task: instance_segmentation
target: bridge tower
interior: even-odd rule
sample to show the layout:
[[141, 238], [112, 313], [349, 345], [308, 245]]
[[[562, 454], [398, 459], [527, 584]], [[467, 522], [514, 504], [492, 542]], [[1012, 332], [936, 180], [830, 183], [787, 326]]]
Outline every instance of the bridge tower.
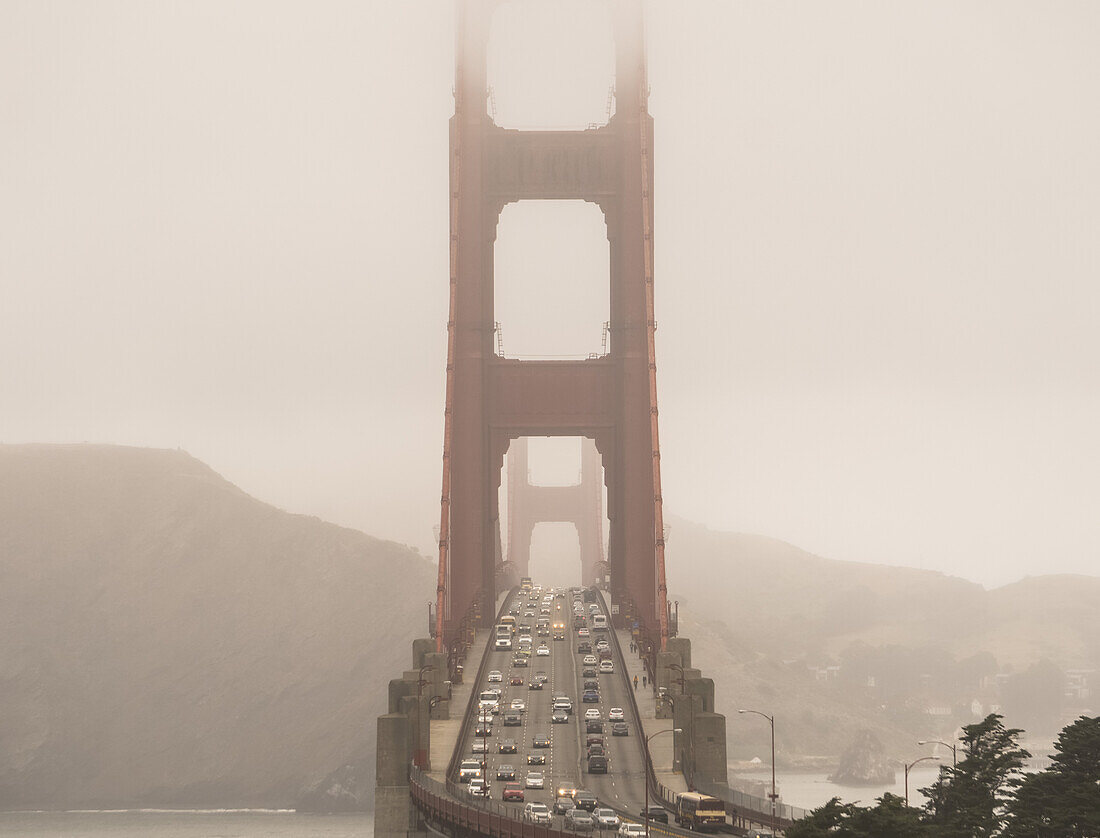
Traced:
[[[501, 0], [465, 0], [456, 6], [455, 113], [450, 122], [450, 295], [442, 493], [435, 633], [439, 651], [455, 649], [478, 623], [491, 619], [499, 581], [499, 491], [503, 461], [512, 440], [526, 436], [578, 436], [593, 440], [602, 460], [608, 497], [610, 586], [625, 615], [635, 618], [654, 649], [663, 649], [668, 636], [657, 414], [654, 338], [652, 234], [652, 120], [649, 116], [641, 0], [613, 0], [617, 111], [606, 126], [582, 131], [523, 131], [500, 128], [487, 116], [487, 48], [492, 15]], [[494, 352], [494, 245], [499, 215], [508, 202], [536, 199], [578, 199], [596, 203], [603, 210], [610, 252], [610, 350], [587, 360], [530, 361], [504, 358]]]
[[508, 541], [507, 558], [518, 576], [529, 575], [530, 552], [533, 530], [537, 524], [545, 522], [569, 522], [575, 525], [580, 546], [581, 578], [586, 585], [594, 582], [604, 560], [603, 528], [603, 488], [600, 455], [591, 439], [582, 440], [580, 477], [576, 484], [563, 486], [543, 486], [530, 484], [528, 463], [528, 437], [522, 437], [512, 442], [507, 455], [508, 489]]

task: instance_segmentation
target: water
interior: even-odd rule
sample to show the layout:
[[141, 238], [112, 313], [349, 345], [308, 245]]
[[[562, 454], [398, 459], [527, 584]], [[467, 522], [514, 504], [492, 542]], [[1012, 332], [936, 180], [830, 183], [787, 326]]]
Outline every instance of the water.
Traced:
[[300, 814], [292, 811], [266, 810], [122, 810], [116, 811], [26, 812], [0, 812], [0, 835], [24, 838], [182, 838], [369, 838], [373, 835], [373, 818], [371, 814], [337, 815]]
[[[838, 797], [845, 803], [858, 802], [863, 806], [873, 805], [875, 799], [888, 792], [903, 798], [905, 792], [903, 772], [898, 769], [895, 784], [887, 786], [845, 786], [830, 782], [825, 774], [809, 773], [777, 773], [776, 782], [781, 802], [809, 810], [822, 806], [833, 797]], [[909, 773], [909, 800], [911, 806], [921, 806], [926, 800], [917, 789], [929, 786], [938, 777], [939, 765], [926, 763], [914, 767]], [[741, 778], [761, 781], [767, 783], [770, 791], [771, 773], [767, 771], [731, 773], [731, 778]]]

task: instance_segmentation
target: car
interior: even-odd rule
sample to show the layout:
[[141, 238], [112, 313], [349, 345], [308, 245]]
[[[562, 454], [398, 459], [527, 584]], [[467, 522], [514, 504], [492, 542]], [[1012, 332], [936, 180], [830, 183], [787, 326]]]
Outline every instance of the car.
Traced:
[[598, 720], [602, 718], [602, 714], [598, 708], [590, 708], [585, 711], [585, 720]]
[[614, 664], [612, 660], [602, 660], [599, 665], [599, 672], [602, 674], [609, 674], [614, 673]]
[[524, 617], [536, 617], [536, 612], [532, 609], [529, 608], [524, 611]]
[[546, 765], [546, 758], [545, 754], [537, 753], [532, 753], [527, 755], [527, 765]]
[[585, 667], [582, 671], [582, 678], [595, 678], [598, 674], [596, 667]]
[[557, 710], [553, 712], [551, 719], [551, 723], [557, 724], [568, 723], [569, 719], [569, 715], [563, 711]]
[[529, 646], [533, 644], [533, 638], [529, 632], [530, 630], [528, 626], [528, 632], [520, 635], [518, 639], [518, 644], [521, 646]]
[[530, 802], [525, 805], [522, 818], [525, 821], [537, 824], [550, 824], [552, 819], [549, 808], [545, 803], [537, 802]]
[[495, 638], [494, 647], [498, 650], [512, 650], [512, 640], [510, 636], [499, 636]]
[[528, 684], [528, 690], [542, 690], [544, 686], [544, 682], [542, 681], [532, 679]]
[[617, 834], [619, 838], [645, 838], [646, 832], [644, 823], [623, 822], [620, 826]]
[[536, 651], [536, 656], [550, 656], [550, 651], [549, 647], [544, 644], [538, 647]]
[[516, 779], [516, 771], [515, 767], [509, 764], [502, 764], [497, 768], [496, 775], [496, 780], [507, 780], [511, 781]]
[[582, 695], [582, 703], [597, 703], [601, 700], [598, 691], [594, 690], [585, 690]]
[[602, 720], [598, 719], [588, 719], [586, 722], [586, 733], [603, 733], [604, 729], [604, 724]]
[[545, 734], [534, 735], [532, 742], [532, 747], [539, 749], [551, 748], [551, 736]]
[[629, 735], [629, 730], [627, 724], [624, 722], [617, 722], [612, 725], [611, 732], [612, 736], [625, 736]]
[[575, 808], [575, 804], [571, 796], [559, 796], [555, 799], [553, 810], [555, 814], [565, 814]]
[[[582, 663], [585, 666], [597, 666], [599, 662], [595, 655], [589, 654], [584, 656]], [[499, 676], [499, 673], [496, 674]]]
[[611, 707], [608, 714], [608, 720], [612, 722], [621, 721], [625, 721], [625, 714], [623, 708], [617, 707]]
[[502, 790], [502, 800], [507, 801], [511, 801], [524, 802], [524, 790], [518, 783], [507, 783]]
[[610, 649], [603, 649], [597, 650], [597, 657], [601, 662], [605, 660], [612, 660], [612, 653]]
[[522, 714], [517, 711], [509, 710], [503, 714], [503, 726], [523, 726]]
[[474, 735], [478, 737], [487, 737], [492, 735], [492, 725], [483, 723], [476, 726]]
[[607, 756], [603, 743], [596, 743], [588, 747], [587, 753], [587, 757], [597, 756]]
[[487, 679], [489, 683], [497, 683], [502, 682], [503, 678], [502, 673], [497, 670], [492, 670], [488, 673], [488, 677]]
[[549, 626], [539, 626], [536, 632], [537, 636], [542, 637], [550, 637], [550, 630]]
[[588, 628], [583, 626], [578, 629], [577, 633], [579, 637], [589, 637], [590, 633]]
[[596, 603], [591, 603], [589, 606], [589, 611], [590, 615], [597, 615], [600, 611], [599, 605]]
[[498, 753], [517, 753], [517, 746], [514, 739], [503, 739], [498, 747]]
[[491, 711], [487, 710], [483, 710], [478, 713], [477, 722], [482, 723], [492, 724], [494, 720], [494, 717]]
[[517, 655], [513, 658], [512, 663], [513, 667], [526, 667], [529, 665], [528, 658], [524, 655]]
[[511, 686], [522, 686], [524, 682], [523, 676], [518, 674], [511, 675], [511, 677], [509, 682]]
[[595, 821], [589, 813], [578, 808], [574, 808], [567, 811], [564, 816], [563, 823], [563, 829], [575, 832], [592, 832], [595, 828]]
[[468, 793], [473, 796], [477, 796], [488, 797], [490, 793], [489, 785], [481, 778], [476, 778], [471, 780], [468, 789]]
[[599, 829], [618, 829], [621, 823], [619, 816], [611, 808], [597, 808], [592, 812]]
[[592, 812], [597, 807], [597, 799], [595, 794], [589, 791], [579, 790], [573, 795], [573, 799], [578, 808], [584, 809], [588, 812]]
[[467, 759], [463, 759], [460, 764], [458, 779], [460, 783], [469, 783], [472, 779], [482, 777], [482, 764], [479, 760]]
[[571, 699], [567, 698], [556, 698], [553, 703], [552, 710], [565, 712], [571, 714], [573, 711], [573, 705]]
[[590, 747], [595, 744], [604, 745], [605, 741], [603, 736], [599, 734], [588, 734], [586, 737], [586, 747]]
[[542, 771], [528, 771], [525, 781], [525, 787], [531, 789], [543, 789], [545, 784], [544, 775]]
[[521, 712], [525, 712], [526, 708], [526, 702], [521, 698], [516, 698], [511, 701], [510, 708], [515, 711]]
[[473, 753], [488, 753], [489, 748], [487, 741], [483, 738], [477, 738], [473, 741], [471, 749]]
[[593, 650], [591, 643], [587, 641], [581, 641], [577, 647], [577, 654], [591, 654]]
[[596, 646], [597, 650], [610, 648], [609, 640], [601, 639], [597, 641]]
[[548, 680], [548, 676], [546, 672], [542, 670], [538, 670], [535, 674], [534, 678], [542, 683], [546, 683]]
[[585, 690], [599, 690], [599, 682], [597, 679], [593, 679], [584, 679], [582, 687]]
[[669, 822], [667, 810], [660, 806], [651, 806], [647, 809], [643, 809], [638, 817], [646, 820], [648, 811], [648, 820], [666, 824]]

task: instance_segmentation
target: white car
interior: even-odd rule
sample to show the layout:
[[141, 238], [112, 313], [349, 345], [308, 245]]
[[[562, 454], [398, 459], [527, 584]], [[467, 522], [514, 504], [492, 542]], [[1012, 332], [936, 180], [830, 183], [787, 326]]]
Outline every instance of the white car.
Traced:
[[511, 710], [522, 712], [526, 711], [526, 705], [524, 700], [520, 698], [512, 699], [510, 706]]
[[503, 679], [501, 671], [493, 670], [488, 673], [488, 677], [487, 679], [489, 683], [495, 683], [502, 682]]
[[[545, 803], [531, 802], [525, 805], [523, 816], [523, 820], [537, 824], [551, 824], [551, 815], [548, 807]], [[643, 837], [644, 835], [644, 826], [643, 828]]]
[[541, 772], [528, 772], [525, 783], [525, 787], [529, 789], [544, 789], [544, 774]]
[[625, 714], [623, 708], [613, 707], [609, 709], [608, 720], [612, 722], [625, 720]]
[[587, 654], [589, 655], [585, 655], [582, 662], [584, 666], [598, 666], [598, 661], [595, 655]]
[[589, 637], [590, 635], [589, 629], [583, 627], [579, 629], [577, 633], [579, 637]]
[[614, 665], [613, 661], [609, 660], [605, 660], [599, 663], [599, 669], [600, 673], [605, 674], [614, 673]]
[[601, 719], [601, 711], [597, 708], [590, 708], [585, 711], [585, 720], [597, 720]]
[[483, 736], [474, 740], [474, 746], [470, 750], [477, 754], [485, 754], [489, 753], [489, 744]]
[[536, 656], [550, 656], [550, 651], [549, 647], [544, 644], [539, 646], [536, 652]]
[[644, 838], [646, 833], [644, 824], [640, 823], [629, 823], [623, 822], [618, 831], [618, 838]]
[[606, 808], [596, 808], [593, 812], [593, 816], [599, 829], [616, 829], [620, 826], [621, 821], [617, 814], [612, 809]]
[[483, 778], [473, 778], [469, 784], [468, 791], [470, 795], [476, 796], [489, 797], [489, 787]]

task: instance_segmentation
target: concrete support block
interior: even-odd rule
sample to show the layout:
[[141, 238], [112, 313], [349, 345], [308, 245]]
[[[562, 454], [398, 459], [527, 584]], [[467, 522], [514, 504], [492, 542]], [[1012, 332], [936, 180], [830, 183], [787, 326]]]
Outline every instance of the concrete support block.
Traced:
[[714, 712], [715, 708], [715, 692], [713, 679], [697, 677], [690, 680], [685, 680], [685, 692], [690, 694], [700, 696], [702, 703], [701, 708], [703, 712]]
[[402, 787], [405, 791], [405, 797], [408, 798], [408, 769], [410, 762], [409, 746], [410, 730], [410, 721], [407, 715], [402, 713], [392, 713], [377, 717], [376, 775], [378, 787]]
[[686, 669], [690, 668], [692, 664], [691, 659], [691, 642], [689, 638], [685, 637], [677, 636], [668, 639], [666, 646], [667, 651], [678, 656], [677, 662]]
[[418, 670], [429, 662], [424, 659], [426, 655], [435, 653], [435, 641], [429, 638], [418, 638], [412, 642], [412, 668]]
[[692, 743], [694, 752], [694, 777], [696, 781], [702, 778], [720, 785], [727, 784], [726, 720], [725, 716], [711, 712], [700, 712], [694, 719], [694, 734]]
[[400, 712], [400, 704], [402, 699], [410, 694], [410, 687], [412, 693], [415, 694], [415, 683], [411, 684], [407, 679], [391, 679], [389, 683], [388, 694], [388, 713], [395, 713]]
[[411, 832], [417, 831], [419, 823], [418, 813], [410, 795], [408, 785], [393, 787], [379, 785], [375, 790], [374, 832], [375, 838], [405, 838]]

